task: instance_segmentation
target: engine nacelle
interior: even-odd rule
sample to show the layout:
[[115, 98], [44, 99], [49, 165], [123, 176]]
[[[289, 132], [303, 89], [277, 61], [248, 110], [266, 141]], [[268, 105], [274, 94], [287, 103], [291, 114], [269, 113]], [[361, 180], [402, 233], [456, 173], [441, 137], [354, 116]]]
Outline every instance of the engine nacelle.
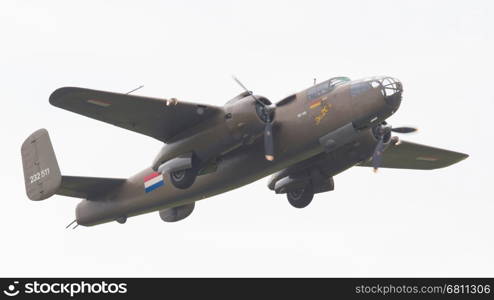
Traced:
[[[273, 112], [269, 111], [252, 96], [250, 95], [242, 98], [234, 98], [225, 105], [225, 109], [226, 115], [225, 114], [226, 125], [235, 139], [240, 139], [245, 141], [255, 137], [263, 133], [264, 127], [268, 119], [272, 120]], [[272, 104], [267, 98], [260, 96], [254, 96], [260, 101], [268, 105]]]
[[188, 153], [184, 154], [167, 161], [159, 166], [157, 171], [163, 174], [167, 173], [180, 171], [192, 168], [192, 153]]
[[280, 173], [281, 176], [274, 176], [268, 186], [269, 188], [273, 190], [278, 194], [282, 194], [291, 192], [296, 191], [309, 185], [310, 185], [314, 194], [319, 193], [330, 191], [334, 190], [334, 181], [332, 177], [328, 177], [323, 174], [316, 168], [312, 168], [296, 175], [292, 175], [284, 176], [283, 173]]
[[166, 222], [174, 222], [179, 221], [186, 218], [187, 217], [193, 212], [195, 206], [195, 202], [193, 202], [193, 203], [180, 206], [167, 209], [160, 211], [159, 214], [161, 219]]
[[326, 152], [330, 152], [338, 148], [355, 139], [358, 133], [358, 132], [355, 128], [353, 123], [349, 123], [334, 130], [323, 136], [319, 138], [319, 142]]
[[287, 176], [277, 181], [274, 186], [275, 193], [280, 194], [281, 194], [297, 190], [305, 187], [309, 182], [309, 178], [294, 178], [290, 176]]
[[[203, 164], [243, 144], [250, 144], [263, 133], [265, 125], [267, 119], [273, 120], [274, 113], [263, 105], [259, 103], [248, 93], [242, 93], [225, 104], [224, 109], [224, 115], [211, 120], [211, 124], [204, 128], [193, 132], [189, 135], [171, 143], [165, 145], [152, 163], [152, 169], [157, 170], [161, 166], [163, 171], [182, 168], [187, 162], [181, 159], [178, 159], [169, 165], [165, 163], [173, 159], [179, 158], [186, 154], [192, 153], [195, 158], [199, 168], [203, 167]], [[263, 96], [255, 96], [260, 101], [269, 105], [271, 102]]]

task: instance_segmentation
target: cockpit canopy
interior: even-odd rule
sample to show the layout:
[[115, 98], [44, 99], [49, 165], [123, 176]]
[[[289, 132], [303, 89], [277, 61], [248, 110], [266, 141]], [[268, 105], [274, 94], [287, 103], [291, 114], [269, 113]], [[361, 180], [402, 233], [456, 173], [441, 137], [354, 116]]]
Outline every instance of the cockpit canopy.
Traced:
[[342, 84], [350, 81], [350, 78], [346, 77], [333, 77], [333, 78], [318, 84], [310, 88], [307, 92], [307, 96], [309, 101], [317, 98], [332, 91], [335, 87]]

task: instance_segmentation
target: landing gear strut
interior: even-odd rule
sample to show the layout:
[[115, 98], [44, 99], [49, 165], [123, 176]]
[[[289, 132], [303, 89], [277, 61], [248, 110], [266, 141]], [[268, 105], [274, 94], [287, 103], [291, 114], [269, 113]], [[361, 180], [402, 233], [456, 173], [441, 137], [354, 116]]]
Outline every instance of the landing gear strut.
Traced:
[[303, 208], [309, 205], [313, 199], [314, 193], [311, 186], [309, 185], [308, 185], [304, 187], [297, 190], [288, 192], [287, 194], [287, 198], [289, 202], [293, 207], [298, 208]]

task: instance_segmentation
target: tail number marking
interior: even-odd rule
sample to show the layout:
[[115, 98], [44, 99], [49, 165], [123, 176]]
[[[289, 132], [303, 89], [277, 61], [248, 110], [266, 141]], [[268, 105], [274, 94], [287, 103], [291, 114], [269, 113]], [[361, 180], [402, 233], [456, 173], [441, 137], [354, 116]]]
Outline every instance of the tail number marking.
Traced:
[[48, 168], [46, 168], [30, 176], [29, 176], [31, 184], [36, 182], [45, 177], [49, 175], [50, 171], [50, 169]]

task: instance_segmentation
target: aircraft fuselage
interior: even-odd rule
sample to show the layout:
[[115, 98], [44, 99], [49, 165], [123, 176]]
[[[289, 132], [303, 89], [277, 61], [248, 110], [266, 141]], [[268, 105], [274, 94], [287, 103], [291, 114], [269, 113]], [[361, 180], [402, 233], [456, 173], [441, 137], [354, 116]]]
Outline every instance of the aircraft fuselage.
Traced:
[[[316, 156], [324, 156], [333, 176], [369, 158], [376, 144], [370, 128], [383, 121], [398, 109], [401, 99], [387, 97], [380, 86], [372, 86], [369, 82], [374, 79], [345, 82], [324, 90], [325, 86], [316, 85], [300, 92], [284, 103], [278, 105], [274, 119], [274, 129], [275, 133], [274, 146], [276, 157], [274, 161], [265, 160], [262, 138], [255, 139], [250, 143], [244, 143], [217, 157], [216, 170], [197, 177], [194, 183], [188, 189], [178, 189], [171, 184], [169, 174], [157, 174], [153, 168], [149, 167], [129, 178], [122, 186], [110, 193], [98, 198], [83, 200], [76, 209], [77, 224], [89, 226], [182, 205], [207, 198], [245, 185], [271, 174]], [[339, 137], [332, 137], [331, 133], [345, 127], [359, 128], [339, 145], [338, 141]], [[219, 127], [226, 121], [224, 115], [219, 115], [211, 121]], [[154, 175], [153, 182], [160, 182], [154, 189], [147, 189], [145, 184]], [[202, 138], [201, 143], [207, 142], [214, 146], [215, 140], [208, 141], [207, 133], [198, 133]], [[165, 153], [173, 147], [178, 149], [182, 146], [178, 143], [164, 146]], [[196, 141], [188, 139], [191, 144]]]

